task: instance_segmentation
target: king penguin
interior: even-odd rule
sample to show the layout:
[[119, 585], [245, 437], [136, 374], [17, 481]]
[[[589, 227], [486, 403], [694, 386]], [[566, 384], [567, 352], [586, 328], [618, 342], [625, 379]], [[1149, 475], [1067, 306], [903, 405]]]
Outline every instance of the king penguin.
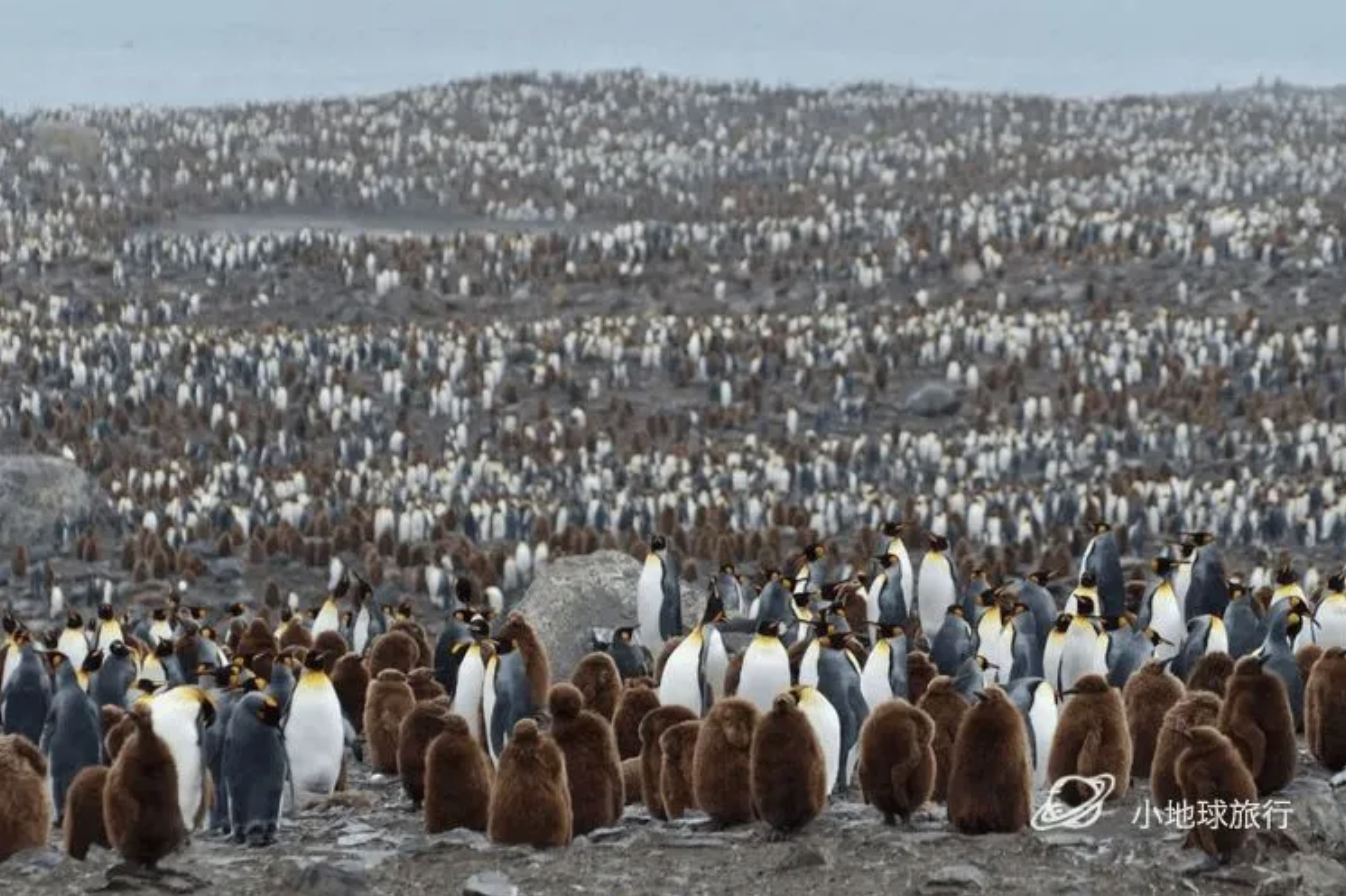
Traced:
[[99, 710], [81, 686], [77, 668], [62, 652], [48, 654], [56, 670], [56, 688], [41, 736], [40, 750], [47, 757], [57, 824], [61, 824], [64, 814], [67, 790], [77, 774], [84, 768], [98, 765], [101, 757], [101, 720]]
[[1291, 643], [1305, 623], [1305, 617], [1293, 610], [1288, 613], [1267, 614], [1271, 621], [1263, 644], [1255, 653], [1261, 661], [1266, 672], [1278, 676], [1284, 683], [1296, 731], [1302, 730], [1304, 681]]
[[727, 613], [737, 617], [743, 617], [748, 613], [749, 607], [746, 598], [742, 577], [731, 562], [721, 566], [716, 578], [716, 586], [720, 594]]
[[910, 603], [917, 597], [915, 569], [903, 537], [905, 531], [909, 528], [907, 524], [890, 521], [881, 525], [881, 535], [888, 540], [882, 553], [895, 555], [898, 559], [902, 592], [910, 608]]
[[975, 634], [965, 615], [965, 609], [961, 606], [956, 604], [947, 608], [943, 623], [933, 639], [929, 654], [940, 674], [952, 676], [963, 663], [976, 652]]
[[435, 679], [445, 690], [446, 694], [453, 695], [457, 686], [457, 680], [466, 647], [474, 641], [470, 626], [473, 614], [472, 610], [466, 606], [459, 606], [448, 615], [444, 627], [435, 643], [433, 663]]
[[474, 614], [468, 624], [468, 640], [456, 642], [453, 648], [459, 660], [454, 690], [448, 691], [451, 701], [451, 711], [465, 719], [470, 735], [479, 743], [484, 743], [484, 736], [482, 728], [483, 702], [487, 663], [482, 646], [489, 634], [489, 624], [482, 614]]
[[791, 687], [791, 673], [788, 652], [780, 637], [782, 624], [778, 621], [765, 620], [759, 623], [757, 632], [744, 651], [737, 688], [735, 695], [751, 703], [764, 713], [769, 712], [776, 697]]
[[951, 561], [947, 555], [950, 543], [942, 536], [931, 533], [927, 536], [928, 550], [920, 566], [917, 578], [917, 605], [923, 638], [927, 645], [931, 644], [944, 620], [948, 607], [958, 602], [958, 592]]
[[637, 611], [642, 643], [656, 655], [662, 650], [666, 641], [683, 633], [680, 576], [675, 560], [670, 554], [666, 539], [661, 535], [655, 535], [651, 541], [637, 585]]
[[[715, 627], [725, 619], [725, 612], [713, 579], [701, 621], [679, 643], [665, 663], [658, 687], [660, 706], [677, 705], [683, 706], [702, 718], [715, 700], [717, 691], [722, 695], [727, 659], [722, 642]], [[718, 688], [715, 680], [718, 676]]]
[[[1264, 635], [1260, 613], [1261, 605], [1251, 597], [1245, 585], [1240, 581], [1229, 581], [1228, 586], [1229, 603], [1223, 617], [1231, 658], [1235, 661], [1257, 649]], [[1346, 599], [1342, 606], [1346, 610]], [[1345, 626], [1342, 634], [1346, 634]]]
[[1190, 576], [1183, 602], [1185, 616], [1188, 620], [1203, 615], [1223, 616], [1229, 601], [1226, 575], [1222, 559], [1214, 543], [1214, 535], [1209, 532], [1184, 533], [1184, 539], [1190, 541], [1194, 548], [1191, 558]]
[[856, 658], [845, 646], [849, 634], [828, 626], [809, 644], [800, 663], [798, 679], [800, 685], [816, 688], [832, 707], [838, 719], [840, 755], [837, 777], [831, 783], [833, 791], [845, 791], [853, 778], [859, 757], [857, 746], [860, 730], [870, 711], [861, 687], [862, 671]]
[[1161, 639], [1154, 652], [1154, 659], [1161, 660], [1176, 657], [1185, 636], [1186, 625], [1182, 606], [1174, 583], [1175, 577], [1187, 565], [1168, 557], [1156, 557], [1151, 564], [1152, 571], [1158, 576], [1159, 580], [1147, 599], [1137, 622], [1138, 627], [1152, 629]]
[[122, 627], [116, 617], [114, 608], [109, 604], [101, 604], [97, 609], [98, 626], [94, 644], [95, 648], [106, 652], [114, 641], [126, 642]]
[[862, 693], [871, 712], [884, 702], [893, 699], [909, 700], [908, 675], [908, 642], [904, 631], [896, 626], [880, 624], [878, 628], [878, 639], [867, 657], [862, 671], [861, 682]]
[[326, 670], [326, 657], [321, 651], [311, 650], [304, 656], [304, 669], [296, 685], [281, 725], [290, 774], [291, 792], [327, 797], [333, 793], [342, 772], [347, 724], [344, 719], [339, 698]]
[[81, 669], [90, 651], [90, 647], [84, 629], [84, 622], [80, 613], [72, 609], [68, 612], [65, 626], [58, 637], [56, 649], [68, 659], [71, 666], [76, 670]]
[[792, 689], [796, 696], [797, 705], [808, 720], [822, 750], [828, 795], [834, 793], [843, 776], [848, 773], [843, 761], [843, 748], [841, 722], [837, 710], [820, 690], [811, 686], [801, 685]]
[[22, 735], [35, 745], [40, 743], [51, 703], [51, 681], [41, 655], [26, 629], [16, 633], [8, 650], [15, 650], [14, 643], [18, 642], [19, 662], [6, 681], [4, 692], [0, 696], [0, 718], [4, 733]]
[[1202, 656], [1213, 653], [1229, 653], [1229, 642], [1222, 617], [1217, 616], [1201, 615], [1192, 617], [1188, 622], [1185, 637], [1181, 648], [1173, 664], [1172, 671], [1181, 681], [1186, 681]]
[[349, 571], [343, 569], [336, 585], [327, 595], [316, 616], [310, 630], [311, 634], [315, 639], [326, 631], [340, 632], [342, 628], [341, 612], [338, 603], [350, 589], [351, 585]]
[[1326, 592], [1320, 600], [1314, 612], [1314, 618], [1318, 624], [1317, 639], [1316, 643], [1325, 650], [1335, 647], [1346, 648], [1346, 576], [1340, 571], [1329, 576], [1326, 585]]
[[204, 745], [204, 729], [214, 721], [215, 708], [206, 693], [197, 686], [182, 685], [160, 692], [150, 699], [152, 730], [168, 746], [177, 775], [179, 805], [185, 829], [189, 835], [203, 822], [208, 801], [207, 786], [208, 777]]
[[616, 663], [622, 680], [653, 676], [654, 661], [649, 649], [636, 640], [637, 629], [633, 626], [622, 626], [614, 630], [610, 643], [606, 645], [606, 649]]
[[234, 842], [261, 848], [275, 842], [287, 774], [287, 759], [284, 739], [281, 733], [282, 705], [272, 695], [251, 692], [241, 699], [233, 712], [223, 746], [222, 772], [229, 806], [229, 824]]
[[1082, 582], [1086, 574], [1091, 574], [1096, 585], [1102, 616], [1121, 616], [1125, 610], [1125, 586], [1118, 543], [1111, 526], [1103, 521], [1094, 525], [1093, 536], [1082, 557], [1080, 569], [1080, 578]]
[[870, 583], [866, 595], [866, 620], [869, 626], [867, 633], [872, 643], [876, 639], [878, 626], [882, 623], [906, 627], [908, 616], [907, 596], [902, 590], [902, 579], [899, 556], [889, 553], [877, 558], [882, 566]]
[[356, 576], [357, 581], [353, 587], [352, 600], [355, 608], [351, 626], [351, 649], [358, 654], [363, 655], [374, 639], [387, 631], [387, 621], [382, 607], [374, 597], [373, 588], [362, 578]]
[[1013, 680], [1006, 689], [1011, 700], [1024, 717], [1035, 790], [1047, 785], [1048, 758], [1057, 723], [1058, 711], [1056, 692], [1046, 680], [1036, 677]]

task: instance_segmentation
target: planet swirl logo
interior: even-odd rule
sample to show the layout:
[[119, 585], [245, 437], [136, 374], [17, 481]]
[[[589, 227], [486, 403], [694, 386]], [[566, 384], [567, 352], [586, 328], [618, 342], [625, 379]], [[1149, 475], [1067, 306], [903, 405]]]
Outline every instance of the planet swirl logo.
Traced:
[[[1056, 780], [1052, 785], [1044, 801], [1033, 814], [1030, 823], [1033, 829], [1041, 832], [1064, 829], [1075, 830], [1086, 828], [1096, 823], [1101, 816], [1104, 802], [1115, 788], [1116, 781], [1112, 775], [1106, 773], [1095, 776], [1066, 775]], [[1060, 798], [1061, 790], [1073, 782], [1090, 795], [1078, 805], [1072, 806]]]

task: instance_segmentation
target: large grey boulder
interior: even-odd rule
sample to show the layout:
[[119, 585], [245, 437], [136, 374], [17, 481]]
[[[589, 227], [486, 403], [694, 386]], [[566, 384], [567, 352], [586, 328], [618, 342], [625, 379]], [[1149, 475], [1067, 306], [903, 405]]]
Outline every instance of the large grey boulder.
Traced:
[[[547, 650], [553, 680], [567, 679], [582, 657], [592, 650], [594, 630], [637, 624], [636, 587], [643, 565], [627, 554], [608, 550], [586, 555], [559, 558], [548, 563], [538, 575], [514, 609], [522, 612]], [[704, 606], [704, 587], [683, 581], [682, 586], [684, 628], [690, 629]], [[657, 657], [659, 650], [653, 646], [652, 653]]]
[[6, 554], [16, 545], [23, 544], [31, 549], [48, 547], [54, 542], [56, 525], [63, 517], [72, 524], [92, 521], [105, 505], [100, 485], [75, 464], [60, 458], [37, 455], [11, 455], [0, 458], [0, 546]]
[[959, 390], [944, 382], [932, 381], [917, 386], [907, 397], [902, 408], [905, 412], [924, 417], [941, 417], [957, 414], [963, 400]]

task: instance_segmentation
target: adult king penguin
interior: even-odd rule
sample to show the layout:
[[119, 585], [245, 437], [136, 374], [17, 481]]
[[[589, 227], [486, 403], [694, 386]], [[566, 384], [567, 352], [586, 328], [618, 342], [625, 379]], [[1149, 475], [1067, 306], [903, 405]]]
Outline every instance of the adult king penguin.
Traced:
[[831, 791], [847, 790], [859, 759], [858, 743], [860, 730], [870, 711], [861, 687], [861, 667], [846, 645], [849, 634], [828, 625], [824, 616], [817, 627], [817, 635], [809, 644], [800, 663], [798, 678], [799, 685], [814, 688], [829, 702], [837, 718], [839, 729], [839, 761], [834, 778], [828, 781]]
[[324, 653], [311, 649], [304, 657], [304, 669], [292, 695], [281, 727], [290, 771], [291, 795], [302, 793], [325, 797], [333, 793], [343, 768], [346, 726], [337, 692], [327, 674]]
[[896, 698], [909, 699], [908, 676], [908, 645], [905, 633], [898, 626], [880, 624], [878, 628], [878, 639], [866, 658], [861, 677], [861, 691], [871, 712], [887, 701]]
[[888, 553], [877, 558], [882, 566], [869, 585], [866, 596], [866, 620], [868, 624], [867, 634], [872, 644], [876, 640], [879, 625], [886, 624], [905, 627], [908, 617], [907, 593], [903, 592], [900, 559], [896, 554]]
[[1183, 533], [1184, 541], [1193, 545], [1189, 581], [1182, 601], [1186, 621], [1204, 615], [1223, 616], [1229, 601], [1229, 595], [1225, 570], [1220, 554], [1214, 543], [1214, 535], [1208, 532]]
[[680, 577], [675, 558], [670, 554], [666, 539], [661, 535], [655, 535], [652, 539], [637, 586], [637, 613], [642, 642], [653, 654], [658, 655], [667, 640], [683, 634]]
[[764, 713], [770, 712], [775, 698], [791, 686], [790, 662], [787, 649], [781, 640], [781, 623], [777, 621], [764, 621], [759, 624], [757, 633], [745, 649], [735, 695], [748, 701]]
[[1094, 534], [1083, 555], [1080, 567], [1080, 579], [1082, 583], [1086, 574], [1092, 573], [1099, 597], [1103, 616], [1121, 616], [1125, 610], [1125, 584], [1117, 541], [1111, 526], [1104, 522], [1097, 522], [1093, 528]]
[[958, 602], [958, 592], [951, 561], [947, 554], [949, 542], [942, 536], [931, 533], [927, 535], [928, 548], [918, 572], [916, 588], [918, 610], [922, 633], [928, 649], [943, 622], [948, 607]]
[[682, 705], [701, 718], [719, 695], [723, 695], [723, 683], [728, 660], [716, 626], [725, 616], [724, 609], [713, 579], [701, 621], [679, 643], [665, 663], [658, 687], [660, 705]]
[[910, 527], [906, 524], [891, 521], [881, 524], [880, 533], [888, 541], [882, 553], [895, 555], [898, 559], [902, 592], [910, 608], [910, 602], [916, 597], [916, 580], [915, 569], [903, 537], [905, 531]]
[[1152, 629], [1160, 638], [1153, 655], [1155, 659], [1164, 660], [1176, 657], [1186, 633], [1186, 622], [1175, 584], [1175, 578], [1179, 571], [1186, 568], [1185, 563], [1168, 557], [1156, 557], [1151, 564], [1152, 570], [1160, 579], [1148, 598], [1137, 621], [1137, 627]]

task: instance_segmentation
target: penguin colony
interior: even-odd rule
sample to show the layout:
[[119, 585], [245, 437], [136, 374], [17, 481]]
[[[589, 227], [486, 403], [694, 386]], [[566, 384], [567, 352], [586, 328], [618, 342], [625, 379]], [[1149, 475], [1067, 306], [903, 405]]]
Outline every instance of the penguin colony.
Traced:
[[[285, 839], [285, 816], [348, 786], [352, 766], [396, 777], [430, 832], [470, 827], [498, 841], [560, 847], [643, 804], [657, 820], [703, 812], [714, 825], [761, 824], [773, 839], [799, 831], [847, 792], [893, 824], [945, 803], [951, 825], [968, 833], [1018, 830], [1055, 777], [1090, 770], [1143, 779], [1175, 801], [1278, 791], [1297, 774], [1296, 731], [1327, 770], [1346, 766], [1346, 582], [1328, 556], [1346, 542], [1340, 321], [1320, 308], [1343, 258], [1341, 209], [1318, 199], [1342, 189], [1333, 105], [1309, 95], [1257, 89], [1213, 105], [1189, 98], [1090, 103], [860, 86], [821, 93], [621, 74], [487, 79], [374, 98], [219, 110], [80, 110], [0, 120], [0, 432], [7, 444], [79, 469], [108, 501], [74, 501], [50, 525], [3, 532], [0, 716], [15, 781], [42, 781], [43, 830], [59, 824], [72, 857], [101, 846], [150, 869], [205, 831], [258, 847]], [[578, 663], [555, 668], [527, 619], [509, 613], [558, 557], [624, 550], [643, 564], [622, 625]], [[246, 217], [338, 203], [356, 211], [440, 208], [483, 220], [435, 234], [305, 226], [245, 232]], [[29, 843], [11, 807], [35, 802], [17, 785], [0, 804], [0, 855]], [[1210, 831], [1189, 841], [1222, 862], [1237, 854], [1241, 831]], [[1122, 268], [1178, 271], [1158, 287], [1111, 275]], [[1156, 139], [1186, 159], [1180, 170], [1153, 164]], [[703, 609], [685, 619], [682, 591], [710, 592]], [[1295, 144], [1251, 136], [1229, 152], [1227, 133], [1288, 135]], [[526, 132], [532, 161], [485, 145], [515, 146]]]

